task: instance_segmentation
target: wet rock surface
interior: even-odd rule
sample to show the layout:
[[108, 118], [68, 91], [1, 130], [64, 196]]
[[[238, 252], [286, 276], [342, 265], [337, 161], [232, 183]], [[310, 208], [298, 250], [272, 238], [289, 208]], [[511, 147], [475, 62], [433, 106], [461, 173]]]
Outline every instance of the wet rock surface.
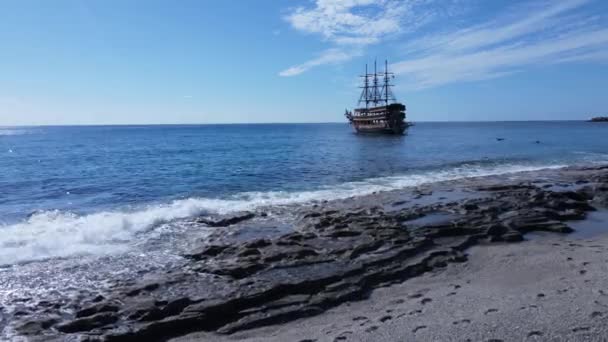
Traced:
[[[364, 299], [376, 288], [399, 282], [454, 262], [467, 261], [466, 249], [474, 244], [522, 241], [526, 233], [537, 231], [568, 233], [572, 230], [567, 222], [584, 219], [589, 212], [605, 205], [608, 197], [608, 167], [565, 170], [559, 176], [560, 188], [547, 187], [541, 182], [505, 181], [495, 184], [487, 180], [478, 180], [471, 188], [479, 195], [463, 199], [432, 201], [427, 204], [394, 208], [394, 203], [405, 204], [409, 199], [396, 200], [387, 197], [388, 207], [366, 205], [362, 208], [329, 203], [298, 209], [292, 232], [276, 237], [254, 239], [244, 242], [236, 242], [228, 238], [203, 242], [184, 257], [186, 262], [175, 269], [146, 275], [139, 280], [115, 284], [108, 293], [89, 295], [65, 301], [23, 307], [4, 314], [4, 328], [10, 327], [18, 334], [44, 339], [80, 338], [93, 341], [165, 340], [197, 331], [209, 331], [224, 335], [251, 328], [280, 323], [317, 314], [345, 302]], [[199, 224], [216, 227], [224, 227], [246, 222], [254, 217], [254, 213], [241, 213], [229, 217], [212, 219], [197, 219]], [[434, 195], [428, 188], [415, 191], [420, 198]]]
[[217, 219], [201, 218], [197, 219], [197, 223], [201, 223], [211, 227], [225, 227], [239, 223], [254, 218], [255, 214], [251, 212], [242, 212], [231, 215], [227, 217]]

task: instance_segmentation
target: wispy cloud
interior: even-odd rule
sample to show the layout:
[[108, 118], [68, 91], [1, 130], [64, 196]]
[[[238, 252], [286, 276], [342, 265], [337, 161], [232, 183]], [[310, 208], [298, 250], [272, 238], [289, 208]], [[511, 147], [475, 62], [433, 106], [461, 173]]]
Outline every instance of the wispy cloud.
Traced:
[[[467, 0], [315, 0], [311, 6], [294, 8], [285, 18], [292, 27], [302, 32], [317, 35], [330, 46], [310, 60], [279, 72], [280, 76], [294, 76], [321, 65], [342, 63], [365, 53], [366, 46], [388, 42], [402, 45], [402, 59], [391, 66], [394, 72], [403, 75], [410, 88], [428, 88], [452, 83], [490, 79], [512, 74], [536, 65], [608, 61], [608, 19], [604, 13], [594, 13], [594, 7], [602, 0], [540, 0], [523, 2], [498, 9], [480, 11], [476, 18], [464, 17], [462, 8], [474, 2]], [[477, 2], [477, 6], [491, 6], [486, 2]]]
[[300, 7], [294, 9], [284, 18], [294, 29], [307, 33], [320, 35], [322, 39], [332, 46], [321, 53], [315, 58], [303, 63], [289, 68], [280, 72], [280, 76], [294, 76], [302, 73], [314, 67], [326, 64], [334, 64], [347, 61], [362, 54], [366, 46], [379, 43], [384, 39], [415, 28], [426, 22], [433, 13], [429, 12], [418, 13], [417, 8], [429, 2], [431, 0], [316, 0], [312, 8]]
[[356, 55], [361, 53], [357, 51], [345, 52], [344, 50], [332, 48], [327, 50], [323, 52], [317, 57], [302, 64], [291, 67], [280, 72], [279, 75], [285, 77], [298, 75], [316, 66], [327, 64], [335, 64], [349, 60]]
[[406, 76], [414, 88], [425, 88], [466, 81], [472, 81], [495, 78], [514, 73], [530, 66], [562, 63], [605, 60], [608, 55], [608, 26], [597, 15], [585, 11], [585, 5], [589, 4], [591, 0], [567, 0], [558, 2], [537, 2], [531, 5], [511, 8], [508, 16], [498, 16], [481, 25], [476, 25], [450, 32], [440, 32], [407, 43], [408, 58], [393, 65], [393, 71]]
[[364, 43], [375, 41], [384, 35], [397, 32], [400, 28], [400, 17], [407, 9], [406, 2], [381, 0], [317, 0], [314, 8], [309, 9], [300, 7], [286, 18], [294, 28], [307, 32], [321, 34], [325, 39], [338, 42], [346, 40], [364, 41]]

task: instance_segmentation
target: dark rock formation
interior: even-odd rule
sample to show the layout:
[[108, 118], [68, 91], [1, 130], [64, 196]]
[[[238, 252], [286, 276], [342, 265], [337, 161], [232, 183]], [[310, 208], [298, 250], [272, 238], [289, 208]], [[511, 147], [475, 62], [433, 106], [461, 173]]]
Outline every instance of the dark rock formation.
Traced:
[[214, 220], [206, 218], [199, 218], [196, 222], [201, 223], [211, 227], [225, 227], [239, 223], [246, 220], [252, 219], [256, 214], [249, 212], [243, 212], [241, 213], [237, 213], [228, 217], [223, 218], [218, 220]]

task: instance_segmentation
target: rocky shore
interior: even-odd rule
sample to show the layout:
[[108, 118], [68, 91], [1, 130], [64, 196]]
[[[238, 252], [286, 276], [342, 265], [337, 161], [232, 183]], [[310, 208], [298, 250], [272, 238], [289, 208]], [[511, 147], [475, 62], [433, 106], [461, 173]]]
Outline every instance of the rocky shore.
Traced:
[[[305, 317], [315, 316], [342, 304], [366, 299], [378, 289], [445, 268], [452, 263], [467, 263], [469, 247], [522, 241], [528, 233], [540, 231], [563, 234], [572, 232], [571, 222], [584, 220], [590, 212], [608, 208], [608, 166], [602, 167], [570, 168], [505, 176], [463, 180], [345, 200], [281, 209], [291, 212], [295, 218], [288, 230], [280, 234], [242, 239], [233, 232], [246, 231], [253, 220], [266, 218], [267, 212], [263, 210], [220, 217], [197, 218], [191, 223], [218, 230], [213, 236], [197, 243], [198, 247], [183, 255], [185, 262], [176, 268], [145, 275], [137, 281], [116, 282], [109, 291], [58, 301], [44, 301], [20, 305], [12, 303], [11, 310], [2, 310], [1, 328], [34, 340], [163, 341], [198, 332], [220, 337], [260, 327], [281, 324]], [[417, 298], [423, 306], [432, 300], [421, 293]]]

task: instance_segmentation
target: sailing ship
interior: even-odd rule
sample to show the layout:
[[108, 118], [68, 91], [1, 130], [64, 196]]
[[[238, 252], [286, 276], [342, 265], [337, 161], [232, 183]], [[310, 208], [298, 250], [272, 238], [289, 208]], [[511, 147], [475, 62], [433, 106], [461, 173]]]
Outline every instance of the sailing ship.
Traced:
[[403, 134], [406, 128], [412, 124], [405, 121], [406, 117], [406, 108], [404, 104], [397, 102], [391, 89], [392, 84], [389, 82], [395, 75], [388, 71], [388, 62], [385, 60], [385, 69], [384, 73], [377, 73], [376, 61], [374, 64], [374, 74], [368, 73], [366, 64], [365, 74], [361, 76], [363, 80], [362, 92], [359, 99], [358, 106], [360, 106], [352, 111], [346, 110], [345, 115], [357, 133]]

